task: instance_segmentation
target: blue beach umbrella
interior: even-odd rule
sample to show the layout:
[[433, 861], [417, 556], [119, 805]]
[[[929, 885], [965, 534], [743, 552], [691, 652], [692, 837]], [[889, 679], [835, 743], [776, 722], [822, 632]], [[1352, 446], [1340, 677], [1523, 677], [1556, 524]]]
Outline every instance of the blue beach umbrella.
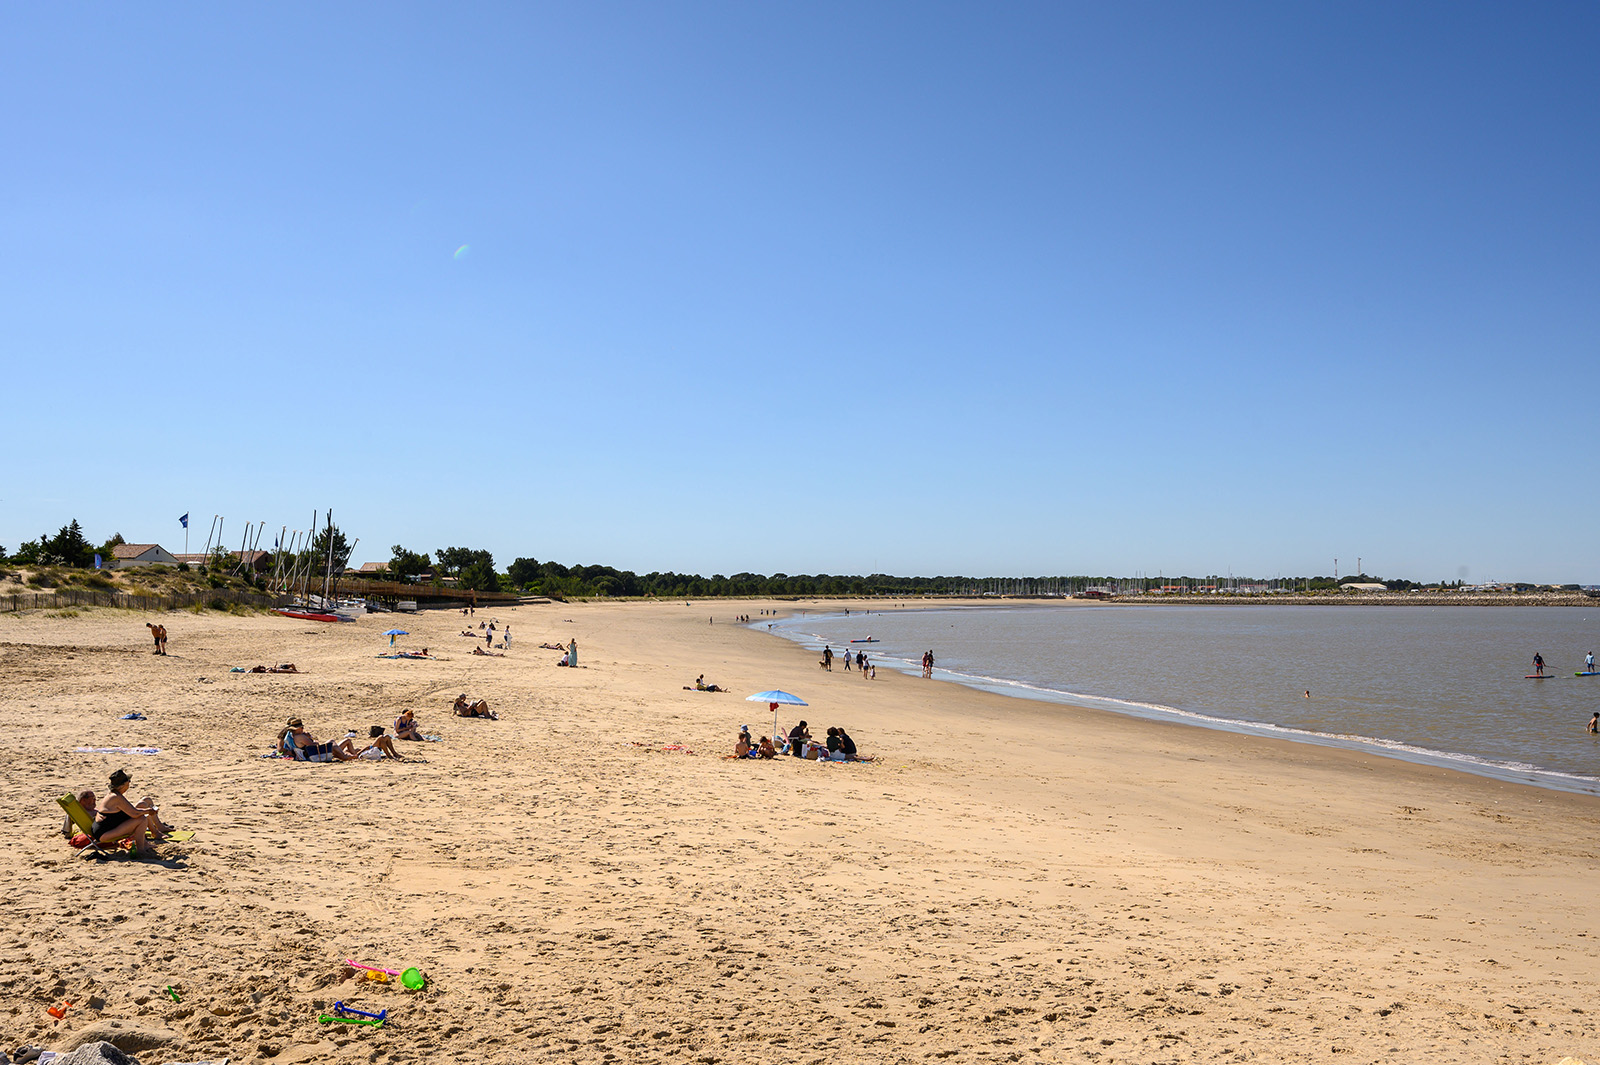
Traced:
[[809, 704], [795, 695], [779, 690], [769, 690], [747, 696], [747, 701], [757, 701], [769, 703], [774, 716], [774, 740], [778, 739], [777, 713], [779, 705], [786, 705], [805, 706]]
[[395, 638], [400, 635], [410, 635], [406, 630], [392, 629], [386, 632], [385, 635], [389, 636], [391, 647], [394, 646]]

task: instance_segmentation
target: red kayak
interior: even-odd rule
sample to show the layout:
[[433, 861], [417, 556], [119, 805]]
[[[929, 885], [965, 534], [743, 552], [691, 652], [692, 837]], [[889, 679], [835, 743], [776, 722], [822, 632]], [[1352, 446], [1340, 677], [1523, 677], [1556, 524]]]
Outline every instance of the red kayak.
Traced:
[[339, 622], [347, 620], [335, 614], [292, 610], [288, 609], [274, 609], [274, 613], [287, 617], [303, 620], [326, 622]]

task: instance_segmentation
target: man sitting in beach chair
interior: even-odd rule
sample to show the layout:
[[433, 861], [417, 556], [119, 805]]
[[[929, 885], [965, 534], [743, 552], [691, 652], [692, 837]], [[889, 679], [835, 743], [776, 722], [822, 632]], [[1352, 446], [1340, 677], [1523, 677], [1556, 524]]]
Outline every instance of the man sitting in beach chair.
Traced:
[[72, 846], [81, 848], [84, 855], [107, 855], [111, 852], [93, 837], [93, 827], [96, 803], [96, 797], [94, 791], [86, 790], [76, 795], [67, 794], [56, 800], [63, 810], [65, 815], [62, 832]]

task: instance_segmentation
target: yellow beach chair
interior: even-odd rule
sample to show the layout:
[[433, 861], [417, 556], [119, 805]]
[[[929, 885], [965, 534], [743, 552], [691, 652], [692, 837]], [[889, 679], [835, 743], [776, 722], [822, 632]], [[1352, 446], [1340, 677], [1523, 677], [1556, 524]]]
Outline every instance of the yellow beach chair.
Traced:
[[79, 853], [79, 857], [103, 857], [110, 856], [112, 851], [102, 846], [93, 836], [93, 820], [74, 794], [69, 793], [56, 800], [76, 827], [89, 838], [89, 842]]

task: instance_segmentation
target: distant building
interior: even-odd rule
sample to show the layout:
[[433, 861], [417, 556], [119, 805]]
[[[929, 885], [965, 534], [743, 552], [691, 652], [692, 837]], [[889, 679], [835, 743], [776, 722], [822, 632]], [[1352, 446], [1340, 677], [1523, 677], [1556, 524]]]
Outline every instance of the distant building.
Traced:
[[359, 576], [373, 578], [387, 574], [389, 563], [385, 562], [368, 562], [362, 564], [357, 572]]
[[1389, 590], [1384, 583], [1370, 582], [1351, 582], [1339, 585], [1342, 591], [1366, 592], [1380, 592]]
[[177, 565], [178, 559], [157, 544], [120, 544], [112, 547], [112, 557], [109, 561], [109, 568], [122, 569], [156, 564]]
[[269, 572], [273, 566], [274, 552], [259, 550], [249, 550], [242, 552], [230, 552], [230, 558], [236, 560], [243, 559], [245, 567], [258, 573]]

